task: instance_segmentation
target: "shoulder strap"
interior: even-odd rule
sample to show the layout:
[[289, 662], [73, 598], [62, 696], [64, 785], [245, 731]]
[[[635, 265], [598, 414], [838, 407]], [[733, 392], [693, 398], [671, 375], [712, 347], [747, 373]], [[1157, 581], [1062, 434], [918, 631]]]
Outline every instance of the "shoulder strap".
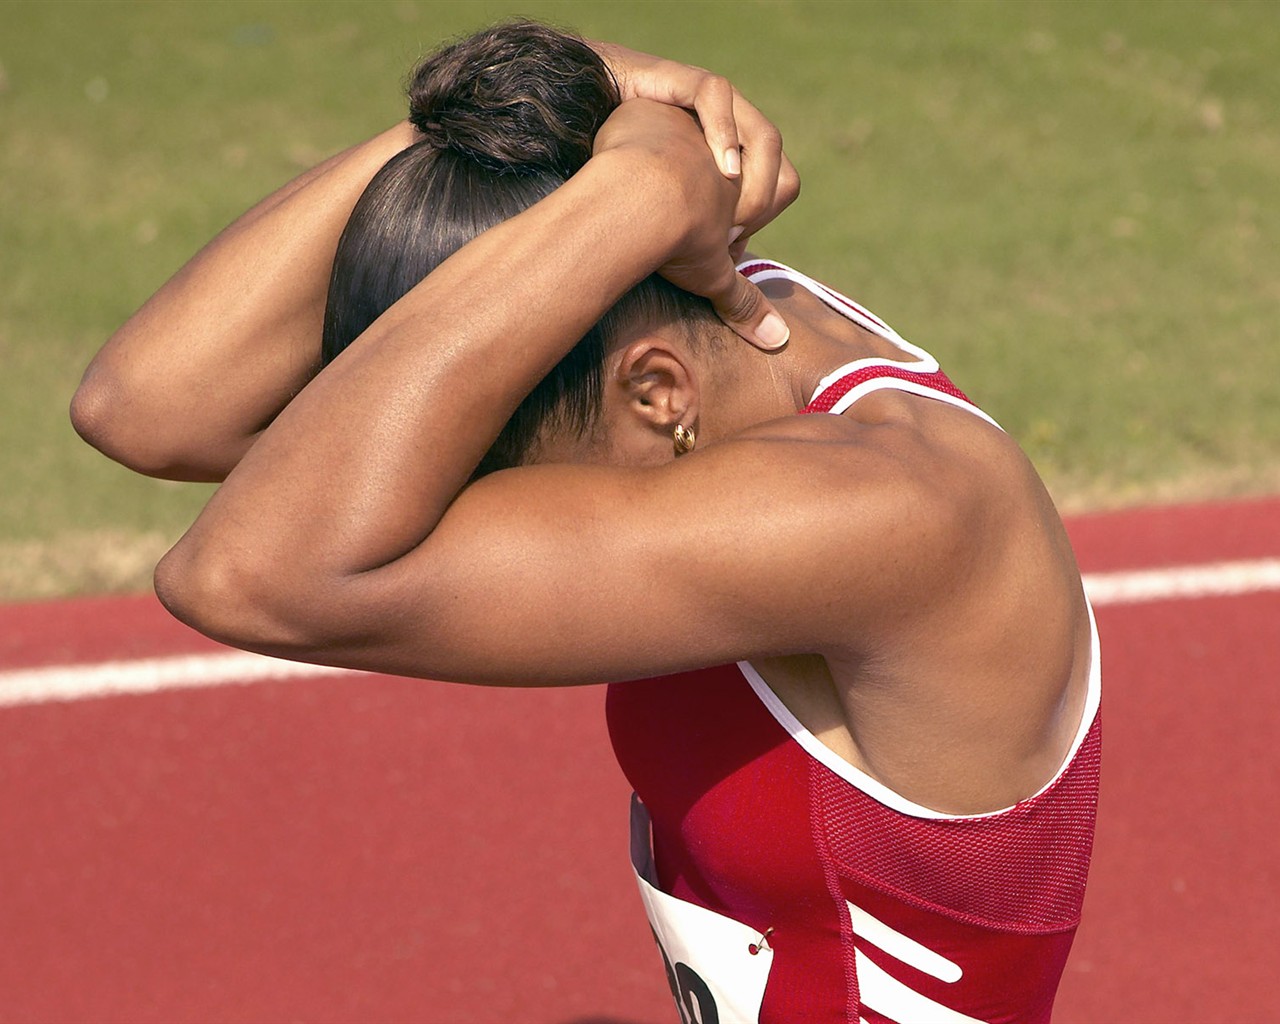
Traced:
[[[858, 364], [851, 364], [846, 372], [838, 371], [827, 378], [828, 383], [821, 385], [803, 412], [808, 413], [830, 412], [847, 396], [861, 385], [886, 378], [915, 385], [911, 390], [924, 389], [943, 393], [976, 409], [971, 400], [940, 370], [929, 372], [914, 371], [895, 364], [878, 361], [863, 360]], [[896, 387], [888, 379], [880, 387]], [[843, 404], [841, 412], [852, 402]]]

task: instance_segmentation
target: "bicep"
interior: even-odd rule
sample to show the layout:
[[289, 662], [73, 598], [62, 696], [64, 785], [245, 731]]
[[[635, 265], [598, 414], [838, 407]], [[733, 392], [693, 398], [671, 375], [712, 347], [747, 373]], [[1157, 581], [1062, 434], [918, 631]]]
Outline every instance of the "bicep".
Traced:
[[905, 536], [887, 505], [904, 499], [900, 487], [832, 486], [831, 471], [794, 457], [794, 445], [722, 446], [662, 469], [638, 471], [591, 467], [535, 467], [494, 475], [462, 493], [427, 540], [401, 559], [348, 582], [347, 607], [361, 610], [337, 660], [353, 666], [434, 678], [512, 685], [564, 685], [650, 676], [736, 660], [844, 648], [884, 610], [884, 595], [900, 585], [905, 552], [892, 538]]

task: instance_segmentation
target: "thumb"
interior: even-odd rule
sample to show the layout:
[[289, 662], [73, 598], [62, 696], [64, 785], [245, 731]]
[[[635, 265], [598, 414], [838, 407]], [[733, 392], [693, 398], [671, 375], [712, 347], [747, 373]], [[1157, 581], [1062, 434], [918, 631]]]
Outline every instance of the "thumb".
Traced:
[[774, 351], [785, 346], [789, 338], [789, 329], [780, 314], [758, 287], [734, 269], [727, 293], [722, 296], [709, 296], [717, 314], [725, 324], [746, 341], [765, 351]]

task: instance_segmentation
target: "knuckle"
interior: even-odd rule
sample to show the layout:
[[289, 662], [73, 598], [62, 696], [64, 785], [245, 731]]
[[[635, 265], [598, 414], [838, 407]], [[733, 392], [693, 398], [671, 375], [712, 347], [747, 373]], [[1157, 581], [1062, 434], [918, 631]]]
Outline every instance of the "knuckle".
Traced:
[[721, 307], [721, 315], [727, 319], [740, 323], [752, 322], [762, 306], [762, 298], [758, 291], [733, 271], [739, 282], [731, 291], [726, 301]]
[[719, 97], [732, 94], [733, 88], [728, 79], [721, 75], [704, 70], [705, 77], [702, 84], [702, 88]]
[[778, 128], [771, 122], [765, 121], [764, 125], [759, 128], [756, 133], [756, 139], [757, 145], [767, 148], [780, 150], [783, 146], [783, 137]]
[[737, 124], [731, 113], [725, 113], [718, 116], [714, 117], [713, 122], [717, 130], [727, 138], [731, 138], [736, 137], [737, 128]]
[[778, 196], [780, 203], [784, 206], [792, 204], [799, 196], [801, 191], [801, 181], [798, 173], [791, 169], [790, 173], [783, 176], [779, 183]]

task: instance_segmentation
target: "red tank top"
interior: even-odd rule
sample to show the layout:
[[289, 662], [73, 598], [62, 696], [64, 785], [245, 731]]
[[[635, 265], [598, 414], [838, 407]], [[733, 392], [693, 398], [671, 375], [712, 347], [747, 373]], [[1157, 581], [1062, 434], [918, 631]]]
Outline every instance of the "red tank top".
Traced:
[[[609, 686], [606, 712], [615, 753], [639, 800], [633, 812], [633, 860], [678, 1008], [686, 1024], [734, 1021], [959, 1024], [1049, 1021], [1054, 996], [1079, 919], [1093, 838], [1100, 764], [1100, 673], [1095, 629], [1089, 696], [1075, 743], [1056, 777], [1038, 794], [1002, 811], [976, 816], [949, 816], [913, 804], [844, 761], [803, 728], [747, 662]], [[755, 281], [784, 275], [863, 326], [902, 347], [906, 360], [861, 360], [823, 380], [805, 412], [842, 411], [868, 391], [890, 386], [963, 406], [984, 417], [938, 369], [936, 362], [856, 304], [780, 264], [755, 261], [741, 269]]]

